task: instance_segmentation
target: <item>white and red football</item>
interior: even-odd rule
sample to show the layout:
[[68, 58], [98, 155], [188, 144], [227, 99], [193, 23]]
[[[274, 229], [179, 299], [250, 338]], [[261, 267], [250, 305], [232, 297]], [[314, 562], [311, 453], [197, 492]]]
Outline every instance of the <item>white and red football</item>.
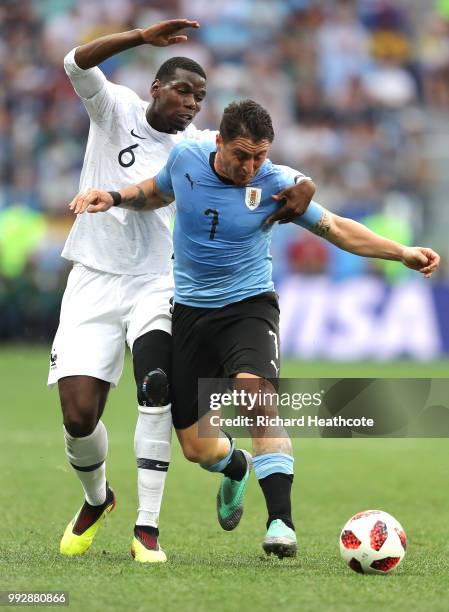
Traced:
[[368, 510], [356, 514], [345, 524], [339, 538], [341, 556], [353, 571], [365, 574], [385, 574], [397, 567], [405, 556], [406, 548], [406, 534], [400, 523], [394, 517], [387, 513], [379, 510]]

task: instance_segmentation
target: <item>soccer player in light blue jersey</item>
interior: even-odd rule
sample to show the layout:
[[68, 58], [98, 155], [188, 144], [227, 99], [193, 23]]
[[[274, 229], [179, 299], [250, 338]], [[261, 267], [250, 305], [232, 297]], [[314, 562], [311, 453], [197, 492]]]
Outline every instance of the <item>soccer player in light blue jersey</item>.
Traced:
[[[281, 558], [296, 555], [296, 535], [292, 518], [290, 497], [293, 478], [293, 460], [291, 443], [284, 428], [251, 427], [253, 456], [234, 447], [234, 442], [222, 431], [210, 437], [200, 435], [199, 427], [208, 417], [209, 406], [198, 400], [198, 378], [233, 378], [237, 389], [253, 393], [254, 387], [274, 393], [279, 376], [279, 309], [272, 281], [271, 257], [269, 251], [272, 227], [267, 221], [280, 205], [273, 196], [297, 181], [310, 180], [290, 168], [272, 164], [266, 157], [274, 135], [271, 119], [266, 110], [251, 100], [231, 104], [225, 109], [216, 142], [185, 142], [174, 147], [164, 168], [153, 178], [115, 193], [91, 189], [75, 197], [70, 206], [75, 213], [103, 211], [118, 206], [137, 211], [154, 209], [168, 205], [176, 198], [177, 212], [174, 237], [175, 302], [173, 316], [172, 410], [174, 424], [185, 456], [210, 471], [223, 473], [217, 504], [219, 522], [226, 531], [236, 528], [243, 511], [243, 496], [252, 463], [266, 501], [268, 516], [264, 550]], [[396, 260], [428, 277], [439, 265], [439, 256], [427, 247], [407, 247], [379, 236], [360, 224], [333, 214], [312, 201], [305, 213], [293, 221], [344, 249], [362, 256]], [[262, 414], [270, 414], [271, 408], [262, 404], [255, 408]]]

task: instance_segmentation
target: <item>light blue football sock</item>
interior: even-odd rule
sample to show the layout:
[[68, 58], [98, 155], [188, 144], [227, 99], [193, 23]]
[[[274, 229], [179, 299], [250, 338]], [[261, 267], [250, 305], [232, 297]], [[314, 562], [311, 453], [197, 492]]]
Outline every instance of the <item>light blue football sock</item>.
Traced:
[[293, 466], [294, 462], [294, 458], [290, 455], [282, 453], [268, 453], [253, 457], [253, 465], [255, 474], [257, 479], [260, 480], [274, 473], [281, 473], [289, 475], [293, 475], [294, 471]]

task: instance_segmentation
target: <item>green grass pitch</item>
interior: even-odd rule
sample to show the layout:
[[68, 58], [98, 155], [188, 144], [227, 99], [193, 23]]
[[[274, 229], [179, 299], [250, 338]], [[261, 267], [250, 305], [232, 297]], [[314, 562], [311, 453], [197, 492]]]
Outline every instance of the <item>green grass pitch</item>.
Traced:
[[[56, 392], [45, 389], [48, 356], [44, 348], [5, 348], [0, 351], [1, 393], [0, 590], [68, 590], [71, 610], [152, 610], [214, 611], [275, 610], [448, 610], [449, 593], [449, 526], [448, 463], [449, 439], [420, 440], [346, 440], [312, 439], [295, 441], [296, 469], [294, 488], [294, 516], [299, 536], [299, 554], [297, 560], [266, 559], [261, 548], [265, 517], [261, 492], [253, 476], [247, 494], [244, 518], [236, 532], [226, 533], [221, 530], [215, 518], [215, 497], [219, 478], [184, 461], [175, 442], [161, 520], [162, 542], [170, 562], [161, 566], [140, 566], [128, 555], [136, 506], [133, 432], [136, 415], [133, 383], [128, 361], [120, 387], [111, 394], [104, 418], [109, 431], [108, 477], [119, 498], [117, 507], [98, 534], [90, 551], [82, 558], [61, 558], [58, 553], [59, 539], [66, 524], [81, 503], [80, 487], [63, 453], [60, 412]], [[406, 529], [410, 546], [403, 564], [390, 576], [361, 576], [350, 571], [339, 558], [338, 533], [347, 519], [355, 512], [372, 507], [383, 509], [397, 517]], [[448, 362], [433, 364], [342, 365], [285, 363], [283, 376], [448, 376]]]

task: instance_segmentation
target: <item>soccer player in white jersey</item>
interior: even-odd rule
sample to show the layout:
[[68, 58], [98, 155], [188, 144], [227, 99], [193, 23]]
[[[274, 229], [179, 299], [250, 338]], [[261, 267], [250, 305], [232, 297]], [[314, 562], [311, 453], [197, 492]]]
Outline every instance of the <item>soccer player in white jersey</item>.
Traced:
[[[171, 344], [170, 298], [173, 292], [170, 222], [174, 210], [168, 209], [143, 215], [121, 210], [105, 216], [85, 215], [77, 217], [64, 248], [62, 256], [74, 262], [62, 303], [60, 323], [51, 351], [49, 384], [58, 383], [63, 415], [66, 454], [83, 486], [85, 503], [66, 529], [59, 548], [62, 554], [74, 555], [86, 552], [105, 515], [115, 506], [115, 495], [106, 482], [105, 463], [108, 445], [107, 430], [100, 419], [110, 386], [118, 383], [122, 370], [126, 341], [132, 350], [139, 408], [135, 437], [139, 507], [131, 550], [135, 560], [143, 562], [163, 562], [166, 557], [158, 542], [158, 520], [165, 479], [170, 460], [171, 418], [168, 384]], [[97, 65], [114, 54], [142, 44], [164, 46], [181, 42], [187, 39], [179, 30], [198, 27], [197, 21], [173, 20], [137, 30], [106, 36], [74, 49], [65, 57], [64, 67], [76, 92], [83, 102], [90, 117], [90, 130], [80, 182], [81, 188], [99, 184], [109, 189], [121, 186], [124, 181], [136, 181], [161, 168], [173, 146], [186, 136], [195, 138], [198, 133], [192, 122], [206, 93], [206, 75], [200, 65], [187, 58], [172, 58], [161, 66], [151, 86], [151, 104], [142, 100], [130, 89], [109, 82]], [[147, 392], [144, 398], [141, 389], [143, 383]]]
[[[77, 218], [64, 247], [63, 256], [74, 262], [62, 303], [60, 323], [51, 351], [49, 385], [58, 383], [63, 415], [66, 454], [83, 486], [85, 502], [66, 529], [60, 547], [61, 554], [74, 555], [86, 552], [105, 516], [115, 506], [115, 495], [106, 482], [105, 462], [108, 445], [107, 431], [101, 419], [110, 386], [118, 383], [122, 370], [126, 342], [132, 351], [139, 409], [135, 435], [139, 506], [131, 552], [138, 562], [162, 562], [167, 559], [159, 544], [158, 520], [166, 475], [170, 460], [171, 420], [169, 389], [171, 340], [170, 298], [173, 292], [172, 265], [172, 243], [169, 225], [174, 209], [170, 207], [141, 214], [117, 208], [104, 215], [83, 215]], [[65, 69], [90, 118], [90, 131], [80, 182], [80, 191], [92, 186], [113, 190], [156, 173], [163, 167], [173, 146], [185, 138], [211, 138], [209, 130], [199, 131], [191, 124], [206, 93], [206, 76], [201, 66], [187, 58], [172, 58], [161, 66], [151, 86], [151, 103], [143, 101], [130, 89], [109, 82], [96, 65], [115, 54], [142, 44], [161, 46], [179, 43], [187, 39], [179, 30], [200, 27], [196, 21], [172, 20], [137, 30], [102, 37], [69, 52], [64, 61]], [[287, 201], [271, 220], [289, 217], [304, 211], [314, 192], [313, 183], [308, 182], [280, 193]]]

